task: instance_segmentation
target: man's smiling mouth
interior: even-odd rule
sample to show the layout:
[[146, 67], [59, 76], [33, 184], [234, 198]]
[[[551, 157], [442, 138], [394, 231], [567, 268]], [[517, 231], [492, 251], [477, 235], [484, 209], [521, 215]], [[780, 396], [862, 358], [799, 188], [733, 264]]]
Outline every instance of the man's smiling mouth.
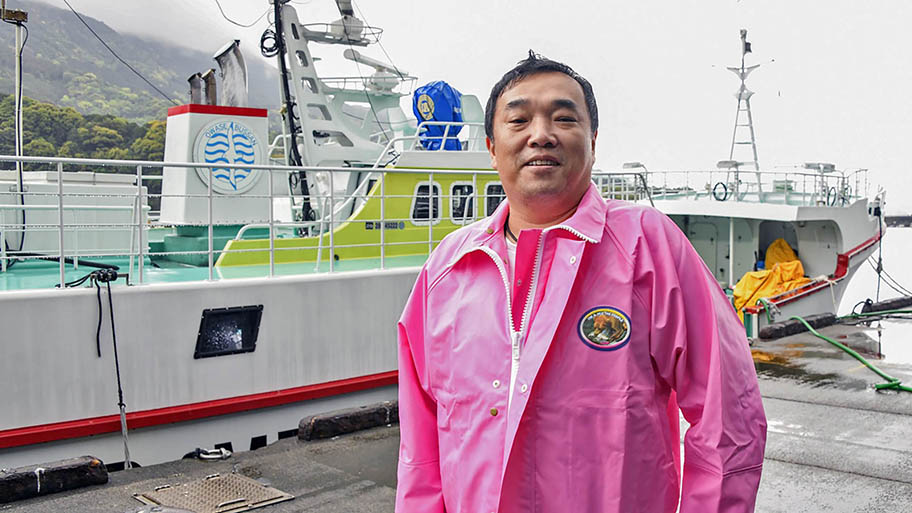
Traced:
[[554, 166], [559, 165], [559, 161], [552, 159], [535, 159], [537, 160], [532, 160], [526, 163], [525, 166]]

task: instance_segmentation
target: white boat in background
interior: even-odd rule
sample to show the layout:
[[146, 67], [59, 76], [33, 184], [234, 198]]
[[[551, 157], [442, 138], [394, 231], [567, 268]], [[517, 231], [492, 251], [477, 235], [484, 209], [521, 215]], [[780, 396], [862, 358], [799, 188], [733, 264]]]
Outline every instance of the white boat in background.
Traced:
[[[882, 233], [884, 193], [871, 198], [867, 169], [839, 170], [831, 163], [807, 162], [797, 169], [782, 171], [762, 171], [759, 161], [750, 102], [753, 92], [747, 88], [746, 80], [760, 65], [746, 66], [744, 57], [751, 52], [746, 30], [741, 29], [741, 66], [726, 68], [739, 77], [740, 85], [735, 93], [737, 108], [728, 160], [719, 161], [715, 171], [648, 173], [654, 206], [673, 219], [687, 236], [721, 285], [731, 290], [749, 272], [763, 269], [768, 248], [778, 239], [782, 239], [797, 255], [809, 280], [799, 287], [778, 292], [768, 297], [750, 296], [742, 307], [748, 336], [756, 337], [763, 326], [792, 317], [827, 312], [836, 313], [847, 284], [857, 269], [879, 246]], [[646, 168], [639, 162], [625, 164], [625, 168]]]
[[[759, 300], [744, 308], [746, 328], [749, 336], [756, 337], [762, 327], [791, 317], [837, 311], [847, 284], [857, 269], [879, 246], [881, 234], [880, 227], [883, 195], [873, 199], [850, 192], [867, 190], [867, 170], [857, 170], [847, 173], [838, 172], [825, 165], [809, 163], [805, 169], [788, 172], [750, 172], [753, 182], [741, 181], [738, 172], [649, 172], [651, 188], [654, 206], [673, 219], [685, 234], [723, 287], [731, 290], [741, 277], [762, 265], [767, 248], [777, 239], [784, 239], [796, 252], [810, 281], [802, 287]], [[735, 191], [726, 198], [720, 193], [724, 186]]]
[[[366, 25], [340, 0], [341, 19], [329, 24], [301, 24], [292, 3], [275, 5], [274, 51], [281, 65], [286, 133], [268, 145], [264, 111], [240, 105], [189, 104], [169, 111], [165, 163], [0, 156], [0, 161], [28, 163], [39, 171], [0, 171], [0, 353], [3, 357], [0, 467], [15, 467], [90, 453], [109, 463], [131, 461], [146, 465], [177, 459], [199, 447], [227, 446], [236, 451], [256, 448], [295, 433], [298, 421], [307, 414], [396, 398], [396, 321], [421, 264], [437, 242], [450, 231], [491, 214], [504, 195], [485, 148], [481, 102], [473, 95], [462, 95], [460, 121], [410, 121], [399, 105], [416, 80], [394, 66], [365, 57], [354, 49], [376, 43], [380, 30]], [[680, 225], [722, 285], [729, 286], [753, 267], [772, 239], [783, 238], [798, 251], [813, 284], [786, 297], [772, 298], [755, 314], [759, 325], [791, 315], [835, 311], [847, 281], [878, 244], [881, 198], [868, 199], [865, 170], [844, 173], [822, 164], [791, 172], [753, 172], [756, 182], [748, 185], [737, 162], [726, 171], [648, 172], [638, 163], [618, 173], [595, 172], [593, 178], [605, 197], [653, 204]], [[334, 78], [317, 75], [311, 44], [333, 44], [347, 58], [374, 69], [371, 76]], [[129, 459], [125, 455], [117, 389], [123, 388], [124, 420], [129, 432]], [[120, 277], [108, 286], [103, 272], [81, 281], [91, 271], [119, 266]], [[128, 175], [85, 171], [112, 166]], [[150, 194], [148, 185], [162, 180], [162, 195]]]

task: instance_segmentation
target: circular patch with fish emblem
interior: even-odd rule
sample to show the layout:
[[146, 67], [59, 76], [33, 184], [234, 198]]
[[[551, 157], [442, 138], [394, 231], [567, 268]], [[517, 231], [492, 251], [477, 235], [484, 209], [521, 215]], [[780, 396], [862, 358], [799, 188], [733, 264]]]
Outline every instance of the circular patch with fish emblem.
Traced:
[[591, 348], [603, 351], [609, 351], [616, 350], [626, 345], [630, 338], [631, 324], [629, 316], [618, 308], [606, 306], [601, 306], [588, 310], [579, 321], [578, 333], [582, 341]]

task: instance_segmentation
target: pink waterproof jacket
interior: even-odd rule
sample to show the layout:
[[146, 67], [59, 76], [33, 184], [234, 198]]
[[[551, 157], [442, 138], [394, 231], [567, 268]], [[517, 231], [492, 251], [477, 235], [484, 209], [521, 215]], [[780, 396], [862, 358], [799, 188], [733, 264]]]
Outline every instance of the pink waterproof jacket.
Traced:
[[[755, 373], [743, 327], [711, 273], [676, 225], [657, 210], [617, 201], [605, 202], [591, 184], [576, 213], [564, 223], [542, 230], [525, 230], [520, 234], [513, 277], [507, 264], [503, 228], [509, 206], [504, 202], [492, 216], [448, 235], [440, 244], [421, 271], [399, 324], [400, 446], [396, 511], [402, 513], [570, 512], [575, 513], [674, 513], [680, 500], [681, 513], [753, 512], [764, 452], [766, 423]], [[685, 435], [683, 477], [679, 476], [678, 406], [691, 426]]]

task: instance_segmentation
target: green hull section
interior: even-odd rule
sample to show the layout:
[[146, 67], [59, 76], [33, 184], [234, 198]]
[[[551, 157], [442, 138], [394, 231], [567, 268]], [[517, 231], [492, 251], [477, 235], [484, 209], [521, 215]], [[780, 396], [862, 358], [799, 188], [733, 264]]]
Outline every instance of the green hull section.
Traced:
[[[438, 174], [433, 181], [440, 190], [438, 214], [431, 222], [413, 217], [418, 186], [427, 183], [426, 175], [386, 173], [383, 178], [387, 181], [384, 192], [386, 197], [381, 201], [381, 182], [377, 182], [368, 193], [366, 201], [351, 217], [320, 236], [274, 239], [275, 263], [328, 262], [332, 257], [337, 263], [360, 259], [375, 259], [391, 257], [427, 256], [443, 237], [462, 226], [487, 216], [486, 198], [482, 195], [472, 202], [474, 208], [467, 212], [468, 219], [457, 218], [454, 222], [451, 192], [453, 185], [473, 185], [472, 174]], [[267, 234], [265, 238], [228, 241], [216, 264], [219, 268], [269, 264], [270, 242]], [[488, 184], [500, 182], [495, 175], [476, 179], [476, 191], [484, 192]]]

